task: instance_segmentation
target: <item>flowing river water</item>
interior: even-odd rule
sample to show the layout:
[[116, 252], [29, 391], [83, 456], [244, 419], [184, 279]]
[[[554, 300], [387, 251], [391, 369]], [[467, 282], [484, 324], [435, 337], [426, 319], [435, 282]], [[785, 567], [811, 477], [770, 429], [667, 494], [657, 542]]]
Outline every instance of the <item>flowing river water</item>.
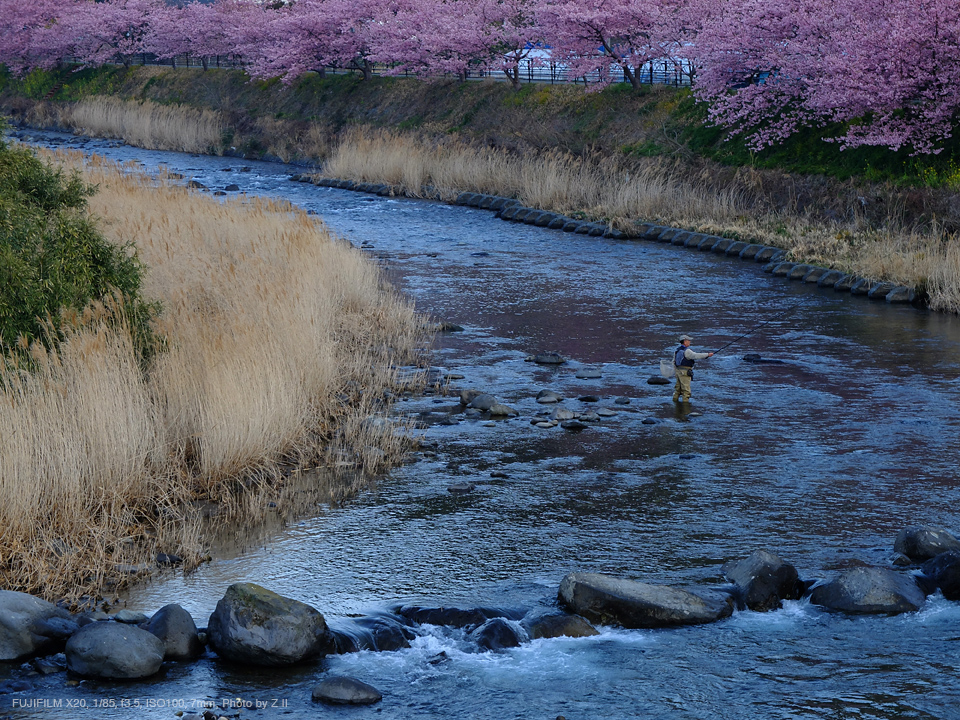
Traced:
[[[230, 583], [254, 582], [317, 607], [335, 629], [359, 615], [388, 617], [400, 604], [507, 608], [515, 617], [554, 605], [560, 579], [573, 570], [602, 572], [659, 584], [712, 587], [723, 584], [720, 565], [759, 549], [773, 550], [813, 581], [860, 562], [889, 567], [896, 533], [909, 524], [933, 524], [959, 531], [960, 319], [773, 278], [754, 263], [648, 242], [593, 238], [499, 221], [490, 211], [322, 188], [287, 180], [297, 168], [231, 159], [146, 151], [111, 143], [37, 134], [35, 143], [67, 143], [154, 171], [160, 164], [214, 190], [236, 183], [246, 194], [282, 197], [319, 215], [328, 226], [377, 258], [421, 311], [465, 329], [439, 335], [432, 363], [458, 375], [449, 395], [406, 399], [396, 410], [417, 420], [428, 449], [346, 502], [321, 508], [249, 549], [223, 552], [188, 577], [170, 572], [128, 594], [125, 606], [150, 613], [171, 601], [183, 605], [202, 627]], [[224, 664], [211, 653], [196, 663], [168, 664], [159, 677], [132, 683], [68, 682], [63, 674], [34, 678], [19, 707], [1, 704], [12, 717], [168, 717], [213, 706], [220, 715], [266, 718], [643, 718], [960, 718], [960, 606], [936, 594], [919, 612], [892, 617], [836, 615], [797, 600], [772, 613], [741, 611], [715, 624], [663, 630], [602, 629], [596, 637], [533, 640], [500, 652], [481, 652], [464, 631], [429, 625], [418, 628], [407, 650], [347, 653], [289, 669], [254, 670]], [[765, 322], [758, 331], [697, 367], [692, 405], [674, 406], [670, 386], [648, 384], [682, 332], [692, 334], [698, 350], [715, 349]], [[385, 699], [374, 707], [337, 709], [311, 703], [311, 688], [326, 674], [352, 675], [379, 688]], [[530, 419], [553, 409], [534, 400], [543, 388], [560, 392], [564, 409], [611, 411], [579, 433], [534, 427]], [[459, 388], [483, 389], [517, 410], [520, 417], [495, 421], [467, 418], [457, 400]], [[569, 361], [557, 367], [527, 362], [528, 355], [555, 350]], [[745, 362], [747, 352], [782, 361], [776, 365]], [[447, 491], [462, 481], [475, 485], [466, 495]]]

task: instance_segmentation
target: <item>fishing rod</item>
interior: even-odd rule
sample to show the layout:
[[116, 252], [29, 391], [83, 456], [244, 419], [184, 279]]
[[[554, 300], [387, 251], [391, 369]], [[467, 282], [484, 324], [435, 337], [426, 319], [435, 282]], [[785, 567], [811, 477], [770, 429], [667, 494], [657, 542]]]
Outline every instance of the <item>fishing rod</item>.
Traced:
[[725, 349], [757, 331], [767, 324], [787, 314], [796, 308], [802, 303], [797, 303], [778, 314], [771, 317], [766, 320], [747, 332], [732, 340], [714, 352], [714, 355], [718, 354]]

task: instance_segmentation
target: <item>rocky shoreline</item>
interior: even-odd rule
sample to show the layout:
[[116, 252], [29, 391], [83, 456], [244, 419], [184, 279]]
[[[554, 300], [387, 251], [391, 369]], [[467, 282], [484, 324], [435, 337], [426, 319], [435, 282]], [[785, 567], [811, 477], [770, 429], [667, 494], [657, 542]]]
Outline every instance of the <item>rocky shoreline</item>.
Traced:
[[[890, 282], [881, 282], [814, 265], [789, 261], [784, 249], [640, 221], [635, 222], [632, 229], [624, 231], [601, 222], [581, 220], [557, 213], [524, 206], [521, 202], [512, 198], [463, 191], [453, 200], [453, 204], [489, 210], [501, 219], [576, 234], [620, 240], [642, 240], [662, 243], [764, 264], [763, 271], [778, 277], [873, 300], [882, 300], [894, 305], [911, 305], [918, 308], [926, 308], [926, 297], [912, 288]], [[368, 193], [386, 197], [404, 196], [442, 201], [443, 197], [435, 188], [425, 187], [414, 193], [407, 192], [403, 187], [386, 184], [361, 182], [296, 173], [290, 179], [297, 182], [309, 182], [320, 186]]]
[[[151, 677], [165, 665], [210, 658], [244, 667], [279, 667], [315, 662], [327, 655], [367, 651], [389, 652], [404, 649], [430, 625], [457, 630], [480, 652], [498, 652], [541, 638], [598, 636], [597, 626], [655, 629], [716, 622], [739, 610], [765, 612], [780, 609], [784, 600], [807, 600], [825, 611], [858, 615], [893, 615], [920, 610], [929, 595], [939, 591], [948, 601], [960, 600], [960, 540], [945, 528], [913, 525], [897, 534], [889, 568], [856, 564], [821, 582], [802, 579], [796, 568], [769, 551], [759, 550], [722, 566], [727, 585], [687, 588], [651, 584], [599, 573], [573, 572], [561, 579], [556, 601], [534, 608], [506, 608], [403, 605], [375, 615], [341, 619], [331, 628], [320, 610], [249, 582], [230, 585], [203, 627], [198, 627], [190, 613], [174, 602], [149, 615], [128, 610], [71, 612], [53, 603], [16, 591], [0, 591], [0, 661], [21, 664], [23, 679], [0, 684], [0, 694], [17, 695], [33, 691], [29, 676], [63, 673], [65, 683], [77, 678], [111, 682]], [[312, 701], [333, 704], [372, 704], [382, 700], [381, 692], [359, 679], [325, 674], [318, 663], [318, 678], [311, 694]], [[201, 713], [177, 712], [188, 720], [227, 717], [207, 709]]]

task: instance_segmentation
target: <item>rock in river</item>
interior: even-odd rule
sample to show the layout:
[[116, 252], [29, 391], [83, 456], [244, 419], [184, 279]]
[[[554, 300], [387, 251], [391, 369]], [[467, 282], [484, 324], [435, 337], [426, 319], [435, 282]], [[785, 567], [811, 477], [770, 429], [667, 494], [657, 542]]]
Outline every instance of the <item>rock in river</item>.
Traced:
[[144, 629], [157, 636], [164, 643], [164, 660], [188, 660], [198, 657], [204, 651], [204, 644], [200, 641], [197, 628], [191, 614], [178, 604], [173, 603], [160, 608], [150, 619]]
[[921, 525], [907, 527], [900, 531], [895, 539], [894, 550], [916, 562], [924, 562], [944, 552], [953, 551], [960, 551], [960, 541], [946, 529], [934, 526]]
[[468, 403], [468, 407], [484, 411], [488, 411], [495, 406], [498, 405], [497, 399], [492, 395], [488, 393], [483, 393], [475, 397]]
[[63, 641], [70, 634], [62, 631], [64, 624], [70, 625], [73, 632], [77, 627], [70, 619], [69, 613], [53, 604], [25, 593], [5, 590], [0, 590], [0, 661], [12, 661], [47, 652]]
[[311, 606], [282, 596], [253, 583], [237, 583], [230, 586], [210, 617], [208, 625], [208, 635], [210, 643], [219, 655], [225, 659], [237, 662], [265, 666], [287, 665], [326, 653], [330, 644], [330, 638], [324, 616]]
[[846, 570], [836, 578], [813, 589], [811, 596], [811, 603], [833, 610], [854, 614], [896, 614], [918, 610], [924, 604], [925, 596], [912, 577], [900, 575], [890, 570], [873, 567], [857, 567]]
[[626, 628], [646, 628], [709, 623], [730, 615], [733, 609], [731, 597], [706, 597], [681, 589], [644, 583], [602, 574], [588, 573], [573, 573], [566, 576], [560, 584], [558, 598], [561, 605], [593, 622], [620, 625]]
[[932, 580], [935, 587], [940, 589], [945, 598], [953, 601], [960, 600], [960, 551], [950, 551], [939, 555], [923, 564], [922, 569], [924, 575]]
[[121, 679], [143, 678], [154, 674], [160, 669], [164, 658], [164, 646], [160, 639], [152, 633], [134, 626], [110, 621], [89, 623], [72, 636], [66, 645], [65, 652], [68, 670], [84, 677]]
[[325, 679], [312, 690], [312, 700], [332, 704], [365, 705], [374, 704], [382, 700], [382, 694], [375, 688], [354, 678], [339, 676]]
[[588, 637], [600, 634], [594, 627], [581, 616], [558, 612], [551, 612], [538, 615], [529, 619], [524, 619], [524, 624], [531, 639], [564, 637]]
[[533, 362], [539, 364], [563, 364], [567, 361], [556, 352], [539, 353], [531, 358]]
[[745, 559], [726, 563], [722, 567], [722, 573], [737, 587], [739, 599], [747, 608], [757, 611], [775, 610], [781, 607], [783, 599], [799, 599], [802, 591], [796, 568], [792, 565], [784, 562], [775, 554], [764, 550], [756, 550]]
[[517, 647], [521, 644], [522, 636], [515, 625], [503, 618], [493, 618], [485, 622], [470, 633], [470, 638], [475, 641], [480, 649], [494, 651], [513, 647]]
[[563, 400], [563, 396], [558, 393], [550, 390], [542, 390], [537, 394], [536, 399], [537, 403], [544, 404], [550, 404], [557, 403]]

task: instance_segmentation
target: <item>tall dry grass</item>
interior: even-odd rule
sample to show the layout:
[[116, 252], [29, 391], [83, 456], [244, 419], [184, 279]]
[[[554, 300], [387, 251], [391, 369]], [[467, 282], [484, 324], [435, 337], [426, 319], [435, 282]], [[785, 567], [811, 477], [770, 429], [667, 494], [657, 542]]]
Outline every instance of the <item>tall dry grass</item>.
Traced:
[[59, 123], [81, 134], [98, 137], [119, 138], [132, 145], [153, 149], [187, 152], [218, 154], [222, 149], [224, 126], [221, 114], [216, 111], [179, 105], [164, 105], [148, 101], [136, 101], [100, 96], [95, 96], [80, 101], [60, 114]]
[[[156, 330], [165, 343], [145, 371], [139, 366], [126, 327], [111, 319], [109, 308], [93, 307], [71, 324], [66, 340], [53, 352], [36, 347], [28, 370], [6, 363], [0, 370], [0, 576], [3, 587], [24, 589], [54, 597], [101, 589], [120, 563], [137, 563], [159, 549], [198, 558], [199, 518], [191, 501], [236, 502], [239, 486], [259, 487], [280, 476], [281, 464], [318, 465], [330, 453], [373, 471], [399, 458], [404, 440], [390, 423], [362, 421], [382, 411], [384, 391], [396, 387], [391, 365], [413, 362], [424, 339], [424, 325], [411, 306], [386, 284], [377, 267], [348, 243], [333, 238], [316, 220], [288, 205], [243, 199], [221, 202], [96, 159], [83, 168], [86, 179], [101, 188], [90, 204], [106, 235], [119, 242], [133, 241], [148, 269], [143, 294], [163, 303]], [[59, 155], [58, 163], [82, 165], [79, 155]]]
[[416, 197], [428, 185], [449, 199], [466, 190], [517, 198], [526, 205], [567, 214], [581, 213], [627, 230], [640, 220], [738, 237], [784, 248], [797, 260], [817, 263], [878, 280], [890, 280], [926, 291], [932, 309], [960, 313], [960, 268], [958, 239], [935, 225], [919, 228], [904, 225], [894, 211], [881, 218], [869, 217], [855, 204], [825, 214], [817, 206], [802, 208], [795, 190], [770, 187], [770, 177], [749, 169], [722, 171], [682, 160], [657, 158], [580, 157], [558, 151], [515, 153], [463, 142], [359, 127], [345, 133], [324, 166], [324, 175], [352, 180], [395, 184]]

